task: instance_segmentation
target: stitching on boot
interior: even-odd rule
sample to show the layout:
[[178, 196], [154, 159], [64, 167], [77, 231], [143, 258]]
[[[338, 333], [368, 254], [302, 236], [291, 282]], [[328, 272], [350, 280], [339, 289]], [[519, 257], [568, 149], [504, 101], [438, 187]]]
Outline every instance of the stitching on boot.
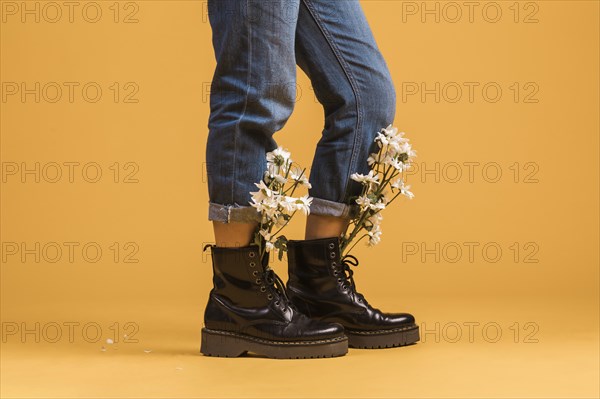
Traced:
[[205, 331], [211, 333], [223, 335], [227, 335], [250, 340], [258, 342], [267, 344], [284, 345], [312, 345], [326, 343], [330, 343], [342, 341], [347, 340], [345, 336], [327, 339], [322, 340], [306, 341], [274, 341], [266, 340], [245, 335], [237, 334], [232, 332], [212, 330], [205, 327]]
[[410, 330], [418, 330], [418, 326], [414, 325], [413, 326], [398, 328], [385, 330], [367, 331], [355, 331], [346, 329], [346, 332], [351, 334], [360, 335], [384, 335], [388, 333], [398, 332]]

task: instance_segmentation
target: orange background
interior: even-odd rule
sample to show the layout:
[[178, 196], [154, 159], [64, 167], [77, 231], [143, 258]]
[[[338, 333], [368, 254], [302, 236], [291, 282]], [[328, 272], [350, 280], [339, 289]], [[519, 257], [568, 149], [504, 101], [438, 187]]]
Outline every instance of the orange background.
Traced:
[[[33, 14], [20, 18], [25, 3], [1, 1], [0, 47], [2, 188], [1, 193], [1, 310], [2, 314], [1, 397], [314, 397], [598, 397], [599, 204], [599, 3], [595, 1], [477, 2], [471, 16], [462, 2], [361, 1], [399, 94], [395, 125], [406, 132], [418, 154], [418, 171], [408, 179], [417, 198], [398, 202], [384, 213], [382, 244], [374, 248], [356, 247], [361, 264], [355, 274], [359, 290], [378, 308], [414, 312], [421, 327], [422, 343], [404, 348], [374, 351], [351, 350], [347, 357], [317, 361], [270, 361], [263, 359], [212, 359], [198, 354], [202, 313], [211, 284], [210, 256], [201, 249], [214, 238], [207, 217], [207, 190], [204, 164], [209, 86], [215, 64], [205, 1], [157, 1], [77, 3], [71, 23], [65, 6], [60, 19], [46, 2], [27, 1], [27, 7], [39, 6], [39, 23]], [[302, 71], [298, 71], [298, 102], [289, 123], [275, 137], [299, 163], [308, 167], [323, 124], [322, 112]], [[81, 329], [88, 322], [101, 327], [100, 341], [82, 337]], [[297, 216], [285, 235], [301, 239], [304, 220]], [[51, 343], [52, 322], [61, 325], [63, 337]], [[68, 321], [78, 323], [72, 344], [66, 337]], [[275, 268], [285, 280], [286, 265], [275, 261]], [[23, 327], [35, 331], [38, 322], [39, 344], [34, 333], [22, 336]], [[439, 100], [421, 90], [434, 90], [439, 81]], [[39, 183], [34, 172], [22, 174], [24, 169], [34, 169], [39, 162]], [[438, 9], [439, 22], [423, 8]], [[22, 99], [22, 83], [33, 92]], [[96, 86], [103, 95], [92, 103]], [[62, 176], [54, 183], [57, 163]], [[62, 87], [62, 96], [56, 100], [56, 87]], [[97, 247], [103, 252], [94, 263]], [[68, 86], [76, 87], [70, 100]], [[97, 9], [103, 13], [92, 23]]]

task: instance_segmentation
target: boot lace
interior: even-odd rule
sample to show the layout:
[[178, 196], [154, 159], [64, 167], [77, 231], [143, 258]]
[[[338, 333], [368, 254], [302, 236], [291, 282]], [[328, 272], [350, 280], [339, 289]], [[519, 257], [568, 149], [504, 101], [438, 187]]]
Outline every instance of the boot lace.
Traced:
[[269, 293], [267, 297], [270, 300], [276, 298], [275, 305], [277, 306], [282, 305], [284, 310], [288, 308], [293, 308], [291, 301], [287, 295], [284, 282], [281, 279], [275, 272], [271, 267], [267, 267], [263, 273], [262, 272], [264, 280], [267, 284], [260, 287], [263, 292], [263, 287], [267, 290], [269, 290]]
[[342, 257], [341, 262], [341, 269], [343, 276], [341, 279], [342, 287], [345, 290], [349, 290], [355, 296], [358, 301], [366, 303], [364, 296], [356, 291], [356, 285], [353, 276], [354, 272], [352, 268], [354, 267], [358, 267], [359, 263], [358, 259], [354, 255], [347, 254]]

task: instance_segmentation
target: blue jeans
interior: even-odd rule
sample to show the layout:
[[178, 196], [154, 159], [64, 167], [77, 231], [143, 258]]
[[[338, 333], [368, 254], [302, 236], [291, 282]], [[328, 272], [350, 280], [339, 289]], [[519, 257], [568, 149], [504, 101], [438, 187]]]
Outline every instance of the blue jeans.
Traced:
[[324, 126], [314, 154], [309, 176], [312, 187], [308, 193], [314, 198], [310, 209], [312, 214], [350, 218], [357, 210], [352, 197], [360, 193], [361, 185], [349, 178], [352, 173], [367, 173], [369, 169], [367, 162], [368, 155], [375, 150], [374, 138], [378, 131], [392, 123], [395, 115], [396, 95], [388, 68], [378, 48], [358, 0], [208, 0], [208, 9], [214, 50], [217, 63], [211, 86], [209, 128], [206, 156], [209, 198], [209, 220], [224, 222], [250, 222], [259, 220], [257, 210], [249, 206], [250, 191], [257, 191], [254, 183], [260, 181], [266, 168], [265, 153], [278, 147], [272, 135], [283, 127], [293, 111], [296, 94], [296, 64], [310, 77], [315, 95], [324, 108]]

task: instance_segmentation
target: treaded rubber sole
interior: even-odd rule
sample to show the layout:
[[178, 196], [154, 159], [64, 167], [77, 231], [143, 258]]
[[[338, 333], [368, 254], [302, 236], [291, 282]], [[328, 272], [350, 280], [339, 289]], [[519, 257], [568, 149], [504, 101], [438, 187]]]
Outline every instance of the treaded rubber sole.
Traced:
[[389, 348], [403, 346], [415, 343], [420, 340], [419, 329], [418, 325], [412, 325], [410, 326], [388, 330], [368, 331], [354, 331], [346, 329], [345, 333], [348, 337], [349, 347], [360, 349], [374, 349]]
[[207, 356], [226, 357], [238, 357], [249, 352], [275, 359], [294, 359], [317, 358], [335, 357], [345, 355], [348, 351], [348, 339], [345, 335], [335, 338], [311, 341], [271, 341], [225, 331], [214, 330], [203, 328], [201, 332], [201, 347], [200, 352]]

